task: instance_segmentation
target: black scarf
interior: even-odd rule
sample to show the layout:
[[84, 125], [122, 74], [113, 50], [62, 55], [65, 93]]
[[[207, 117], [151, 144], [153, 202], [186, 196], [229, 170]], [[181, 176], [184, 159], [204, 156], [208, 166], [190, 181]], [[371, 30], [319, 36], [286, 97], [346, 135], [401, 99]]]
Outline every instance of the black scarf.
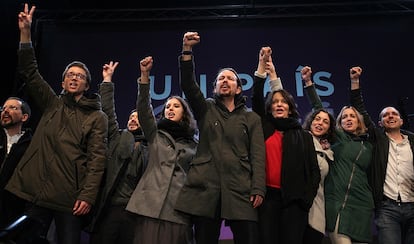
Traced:
[[163, 130], [167, 132], [176, 140], [180, 138], [192, 139], [194, 135], [194, 131], [187, 125], [182, 122], [177, 122], [164, 118], [163, 118], [158, 121], [158, 129]]
[[309, 152], [312, 148], [309, 142], [306, 146], [305, 143], [304, 136], [306, 135], [303, 130], [301, 125], [297, 119], [293, 118], [275, 118], [269, 114], [269, 120], [272, 124], [275, 130], [283, 131], [282, 148], [283, 148], [282, 161], [282, 174], [281, 179], [283, 200], [285, 204], [295, 199], [304, 199], [306, 202], [310, 200], [306, 199], [307, 196], [303, 196], [304, 188], [310, 183], [309, 172]]
[[[247, 98], [247, 97], [243, 95], [241, 93], [236, 95], [235, 94], [234, 100], [235, 108], [238, 108], [244, 106], [246, 102]], [[217, 106], [219, 106], [222, 110], [227, 111], [228, 111], [227, 107], [225, 106], [223, 102], [223, 98], [219, 95], [215, 93], [214, 95], [213, 93], [213, 97], [215, 101]]]
[[294, 118], [289, 117], [287, 118], [275, 118], [270, 114], [268, 114], [268, 118], [272, 124], [275, 130], [282, 131], [287, 131], [293, 129], [297, 129], [302, 128], [302, 127], [298, 120]]

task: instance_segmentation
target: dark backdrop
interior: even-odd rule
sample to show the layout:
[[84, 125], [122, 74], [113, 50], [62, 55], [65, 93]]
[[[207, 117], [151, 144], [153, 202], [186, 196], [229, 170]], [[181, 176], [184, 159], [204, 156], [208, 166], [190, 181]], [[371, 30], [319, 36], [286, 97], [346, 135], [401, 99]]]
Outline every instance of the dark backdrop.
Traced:
[[[92, 92], [96, 91], [101, 80], [102, 65], [110, 60], [119, 61], [120, 64], [113, 78], [116, 88], [116, 107], [121, 127], [125, 127], [130, 110], [134, 108], [136, 96], [136, 80], [139, 75], [139, 59], [151, 54], [155, 60], [152, 72], [153, 82], [152, 92], [153, 104], [157, 112], [164, 99], [173, 94], [181, 94], [178, 82], [178, 58], [181, 48], [182, 35], [187, 31], [198, 31], [201, 36], [201, 43], [194, 48], [197, 76], [206, 95], [211, 96], [212, 84], [219, 67], [233, 67], [240, 73], [244, 83], [244, 94], [249, 97], [253, 74], [257, 66], [258, 52], [261, 47], [267, 45], [272, 46], [274, 62], [284, 85], [296, 98], [300, 113], [303, 117], [311, 110], [303, 93], [299, 72], [302, 65], [312, 65], [314, 80], [323, 101], [336, 114], [342, 106], [348, 104], [349, 76], [349, 68], [355, 65], [361, 66], [363, 70], [361, 81], [366, 105], [372, 117], [376, 120], [381, 108], [385, 106], [398, 106], [403, 103], [405, 111], [409, 114], [414, 113], [414, 101], [412, 83], [413, 32], [414, 16], [410, 15], [372, 16], [302, 17], [279, 19], [233, 19], [166, 21], [72, 22], [39, 20], [35, 23], [33, 36], [41, 72], [47, 81], [59, 92], [62, 72], [67, 64], [75, 59], [86, 63], [92, 72]], [[9, 81], [18, 82], [14, 77], [14, 65], [18, 39], [16, 15], [10, 14], [7, 30], [13, 34], [8, 43], [11, 66], [4, 72], [8, 75], [7, 86], [2, 93], [2, 103], [7, 95], [16, 94], [16, 89]]]

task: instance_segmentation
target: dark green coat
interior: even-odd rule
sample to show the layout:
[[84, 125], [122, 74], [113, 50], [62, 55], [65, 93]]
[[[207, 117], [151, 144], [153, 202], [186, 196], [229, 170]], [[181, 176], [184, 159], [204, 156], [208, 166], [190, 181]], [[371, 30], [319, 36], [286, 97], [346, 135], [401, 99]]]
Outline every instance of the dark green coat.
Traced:
[[344, 132], [337, 131], [337, 142], [331, 146], [334, 153], [334, 162], [330, 166], [330, 170], [325, 181], [325, 197], [326, 219], [326, 229], [331, 232], [334, 230], [337, 216], [340, 214], [340, 220], [338, 232], [349, 236], [354, 240], [361, 242], [371, 242], [372, 234], [371, 230], [374, 204], [371, 189], [368, 183], [367, 172], [371, 162], [373, 146], [370, 142], [362, 140], [356, 140]]
[[[371, 125], [368, 129], [369, 137], [356, 137], [336, 128], [336, 141], [331, 147], [334, 152], [334, 162], [330, 165], [330, 169], [325, 181], [325, 193], [326, 227], [329, 232], [333, 233], [338, 215], [340, 215], [340, 219], [338, 233], [349, 236], [354, 240], [360, 242], [370, 242], [372, 238], [372, 223], [374, 204], [371, 188], [368, 183], [368, 170], [372, 159], [374, 135], [374, 129]], [[305, 90], [314, 109], [322, 107], [320, 99], [316, 93], [314, 85], [305, 88]], [[351, 101], [354, 106], [362, 106], [362, 99], [353, 91], [351, 94]], [[367, 114], [363, 112], [364, 120], [368, 119]]]
[[187, 179], [177, 201], [176, 209], [194, 215], [215, 218], [221, 218], [233, 220], [248, 220], [257, 221], [257, 210], [252, 207], [249, 197], [256, 194], [265, 197], [265, 149], [260, 117], [245, 106], [245, 100], [241, 98], [237, 101], [235, 110], [230, 113], [217, 97], [205, 99], [195, 80], [194, 65], [192, 61], [180, 61], [180, 67], [181, 87], [193, 111], [198, 124], [199, 132], [199, 143], [196, 155], [191, 164]]
[[[127, 207], [126, 206], [142, 174], [146, 152], [146, 142], [143, 136], [136, 138], [131, 132], [126, 129], [120, 130], [115, 109], [114, 91], [116, 86], [111, 82], [102, 82], [99, 86], [99, 91], [102, 101], [102, 109], [108, 117], [108, 147], [104, 178], [102, 182], [100, 193], [94, 211], [93, 217], [91, 223], [88, 227], [87, 231], [94, 231], [95, 225], [99, 225], [102, 219], [109, 215], [107, 208], [114, 205]], [[135, 146], [136, 141], [140, 143], [139, 146]]]
[[82, 200], [94, 205], [96, 199], [104, 169], [107, 141], [108, 120], [106, 115], [102, 112], [99, 94], [93, 94], [89, 97], [83, 96], [76, 102], [74, 98], [68, 94], [57, 95], [39, 73], [33, 48], [19, 50], [18, 68], [19, 74], [25, 83], [29, 94], [37, 106], [43, 113], [33, 136], [32, 141], [18, 165], [6, 188], [7, 190], [24, 199], [40, 206], [60, 211], [71, 212], [76, 200]]

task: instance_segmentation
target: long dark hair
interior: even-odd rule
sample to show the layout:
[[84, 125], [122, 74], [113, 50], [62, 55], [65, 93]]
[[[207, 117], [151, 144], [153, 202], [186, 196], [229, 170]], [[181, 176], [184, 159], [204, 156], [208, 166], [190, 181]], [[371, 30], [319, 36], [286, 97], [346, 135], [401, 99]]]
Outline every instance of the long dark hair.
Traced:
[[297, 107], [294, 99], [292, 95], [287, 91], [283, 89], [281, 90], [279, 90], [271, 92], [268, 93], [266, 98], [265, 105], [265, 112], [268, 114], [272, 114], [272, 110], [273, 98], [274, 94], [279, 93], [282, 95], [282, 96], [286, 101], [289, 107], [289, 117], [291, 117], [297, 119], [298, 119], [300, 115], [297, 109]]
[[313, 121], [318, 114], [322, 112], [328, 114], [329, 120], [329, 128], [326, 134], [322, 136], [324, 140], [325, 139], [326, 139], [330, 142], [333, 142], [335, 138], [335, 132], [334, 134], [335, 128], [335, 119], [333, 115], [326, 109], [324, 108], [319, 108], [321, 109], [317, 109], [307, 115], [303, 124], [303, 128], [308, 131], [311, 131], [311, 128], [310, 128]]
[[195, 120], [191, 109], [186, 100], [179, 96], [175, 95], [173, 95], [168, 98], [164, 104], [162, 110], [160, 114], [160, 118], [162, 119], [165, 118], [165, 114], [164, 112], [166, 108], [166, 105], [168, 101], [175, 98], [176, 99], [180, 102], [184, 110], [183, 117], [180, 123], [183, 123], [184, 126], [188, 126], [191, 132], [196, 133], [197, 131], [197, 127], [196, 120]]

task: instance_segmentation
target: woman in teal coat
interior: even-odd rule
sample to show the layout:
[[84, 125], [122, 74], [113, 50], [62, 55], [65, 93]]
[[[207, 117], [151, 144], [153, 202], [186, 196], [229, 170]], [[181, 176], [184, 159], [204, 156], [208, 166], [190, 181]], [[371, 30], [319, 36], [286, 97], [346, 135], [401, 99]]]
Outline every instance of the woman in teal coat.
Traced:
[[[334, 162], [330, 165], [330, 169], [325, 181], [325, 192], [326, 226], [327, 230], [332, 243], [367, 243], [371, 241], [372, 235], [371, 230], [374, 204], [371, 190], [368, 184], [367, 174], [367, 170], [371, 162], [374, 136], [373, 129], [365, 126], [364, 119], [368, 114], [361, 114], [352, 106], [344, 106], [337, 117], [336, 124], [336, 140], [331, 147], [334, 152]], [[315, 109], [322, 107], [320, 99], [316, 93], [314, 84], [305, 88], [311, 103]], [[353, 67], [350, 69], [351, 87], [352, 91], [352, 82], [358, 79], [362, 71], [361, 67]], [[356, 96], [351, 92], [351, 96], [352, 104], [362, 103], [360, 97]]]

